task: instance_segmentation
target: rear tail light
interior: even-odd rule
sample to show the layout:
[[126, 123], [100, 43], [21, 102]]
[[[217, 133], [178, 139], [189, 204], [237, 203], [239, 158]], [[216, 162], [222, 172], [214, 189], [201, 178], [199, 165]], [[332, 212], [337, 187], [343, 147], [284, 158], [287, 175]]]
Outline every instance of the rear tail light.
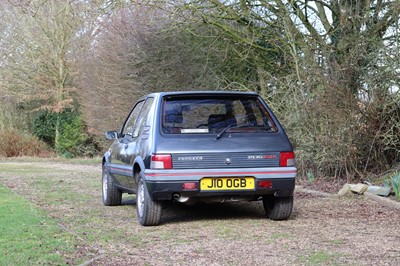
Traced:
[[294, 152], [281, 152], [280, 155], [280, 167], [284, 167], [295, 166], [295, 156]]
[[151, 169], [172, 169], [172, 156], [169, 154], [155, 154], [151, 156], [151, 166], [150, 164]]

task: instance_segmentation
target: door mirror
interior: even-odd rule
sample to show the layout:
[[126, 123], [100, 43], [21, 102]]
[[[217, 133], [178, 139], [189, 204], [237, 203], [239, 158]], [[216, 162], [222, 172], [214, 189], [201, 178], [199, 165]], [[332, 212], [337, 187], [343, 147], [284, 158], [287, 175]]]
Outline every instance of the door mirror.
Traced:
[[113, 140], [118, 139], [119, 135], [118, 132], [114, 131], [107, 131], [105, 134], [105, 138], [108, 140]]

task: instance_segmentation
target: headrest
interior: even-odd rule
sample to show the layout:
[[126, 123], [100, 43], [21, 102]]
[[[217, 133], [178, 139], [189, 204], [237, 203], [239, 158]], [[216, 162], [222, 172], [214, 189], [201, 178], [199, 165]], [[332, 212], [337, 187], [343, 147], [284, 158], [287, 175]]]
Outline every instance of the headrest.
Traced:
[[182, 113], [177, 110], [173, 110], [175, 109], [171, 110], [166, 110], [165, 119], [165, 123], [181, 123], [183, 122], [183, 118]]

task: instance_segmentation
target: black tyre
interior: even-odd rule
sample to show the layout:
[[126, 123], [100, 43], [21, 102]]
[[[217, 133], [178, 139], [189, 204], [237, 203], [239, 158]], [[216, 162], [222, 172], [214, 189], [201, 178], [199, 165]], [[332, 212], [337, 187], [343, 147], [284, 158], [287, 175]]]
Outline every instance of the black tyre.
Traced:
[[114, 206], [121, 205], [122, 197], [122, 192], [117, 189], [114, 185], [114, 182], [112, 178], [108, 173], [104, 165], [103, 164], [102, 179], [102, 194], [103, 204], [107, 206]]
[[142, 177], [139, 177], [136, 197], [137, 199], [137, 215], [138, 221], [141, 225], [146, 226], [155, 226], [159, 224], [161, 219], [161, 214], [162, 206], [160, 202], [154, 201], [150, 198], [146, 185]]
[[293, 196], [287, 197], [275, 197], [271, 195], [272, 196], [267, 196], [263, 197], [263, 204], [267, 217], [268, 217], [272, 220], [286, 220], [290, 217], [293, 207]]

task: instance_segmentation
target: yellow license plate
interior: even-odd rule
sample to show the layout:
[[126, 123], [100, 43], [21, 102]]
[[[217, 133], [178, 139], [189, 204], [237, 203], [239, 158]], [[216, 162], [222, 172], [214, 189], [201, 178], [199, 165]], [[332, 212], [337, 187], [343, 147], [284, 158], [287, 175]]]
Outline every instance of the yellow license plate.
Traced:
[[252, 190], [255, 188], [254, 179], [253, 177], [229, 177], [217, 178], [208, 177], [201, 179], [200, 185], [200, 189], [203, 191], [224, 190]]

